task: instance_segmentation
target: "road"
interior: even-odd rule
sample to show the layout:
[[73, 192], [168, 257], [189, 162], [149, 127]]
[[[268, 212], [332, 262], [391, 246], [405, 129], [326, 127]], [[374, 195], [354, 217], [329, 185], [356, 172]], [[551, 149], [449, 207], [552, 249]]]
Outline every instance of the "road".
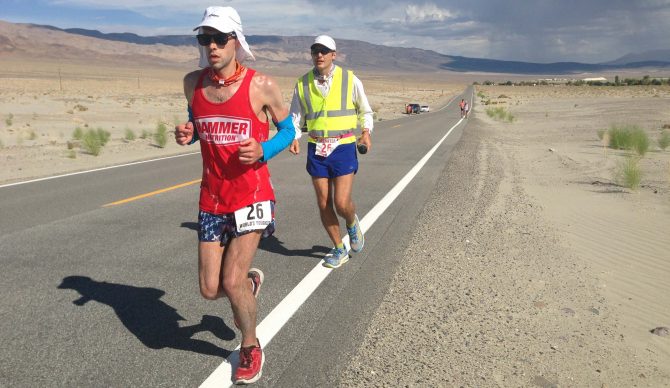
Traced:
[[[195, 154], [16, 185], [0, 186], [0, 264], [2, 268], [0, 311], [0, 387], [54, 386], [98, 386], [121, 387], [196, 386], [218, 379], [212, 373], [220, 368], [240, 343], [227, 300], [207, 301], [199, 296], [197, 281], [197, 204], [201, 166], [200, 155]], [[376, 123], [372, 151], [359, 157], [360, 164], [353, 195], [366, 232], [366, 249], [339, 269], [328, 272], [312, 293], [295, 287], [317, 267], [331, 245], [320, 223], [311, 182], [304, 168], [305, 156], [284, 152], [269, 162], [276, 194], [276, 235], [262, 242], [253, 265], [264, 270], [266, 278], [259, 301], [259, 323], [265, 328], [260, 335], [267, 356], [262, 379], [256, 386], [331, 386], [338, 376], [338, 366], [347, 362], [384, 292], [412, 232], [417, 217], [466, 125], [460, 121], [456, 100], [473, 97], [471, 87], [444, 108], [432, 107], [433, 112]], [[443, 140], [404, 190], [377, 215], [370, 213], [391, 190], [439, 141]], [[306, 299], [285, 317], [286, 324], [269, 315], [292, 290]]]

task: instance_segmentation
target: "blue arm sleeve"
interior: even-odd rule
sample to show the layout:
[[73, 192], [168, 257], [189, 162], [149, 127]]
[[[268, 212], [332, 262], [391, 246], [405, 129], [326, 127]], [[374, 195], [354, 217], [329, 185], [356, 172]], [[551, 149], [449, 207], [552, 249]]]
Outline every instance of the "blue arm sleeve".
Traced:
[[278, 123], [275, 123], [278, 131], [271, 139], [262, 143], [261, 144], [263, 151], [263, 158], [259, 161], [266, 162], [286, 148], [291, 144], [295, 137], [295, 131], [293, 123], [289, 114], [285, 119]]
[[[188, 144], [190, 145], [195, 143], [195, 142], [199, 140], [199, 136], [197, 130], [194, 128], [192, 139]], [[189, 105], [188, 108], [188, 121], [194, 123], [194, 121], [192, 109]]]

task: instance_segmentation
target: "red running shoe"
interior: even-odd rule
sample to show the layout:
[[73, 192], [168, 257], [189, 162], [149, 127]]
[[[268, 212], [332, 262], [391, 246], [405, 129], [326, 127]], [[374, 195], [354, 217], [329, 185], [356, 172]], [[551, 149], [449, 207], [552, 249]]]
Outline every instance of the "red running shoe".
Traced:
[[258, 346], [241, 347], [239, 353], [240, 363], [235, 372], [234, 379], [234, 383], [238, 385], [254, 383], [260, 379], [262, 375], [262, 369], [264, 362], [264, 354], [260, 346], [260, 341]]

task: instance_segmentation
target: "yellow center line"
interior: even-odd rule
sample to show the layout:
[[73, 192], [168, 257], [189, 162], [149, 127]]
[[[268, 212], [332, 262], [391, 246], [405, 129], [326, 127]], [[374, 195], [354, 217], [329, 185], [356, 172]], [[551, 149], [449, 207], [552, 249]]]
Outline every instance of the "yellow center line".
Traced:
[[169, 191], [177, 189], [191, 185], [201, 182], [201, 179], [191, 181], [187, 182], [173, 186], [158, 190], [136, 196], [114, 202], [103, 205], [101, 206], [104, 207], [113, 206], [127, 203], [133, 201], [148, 197]]

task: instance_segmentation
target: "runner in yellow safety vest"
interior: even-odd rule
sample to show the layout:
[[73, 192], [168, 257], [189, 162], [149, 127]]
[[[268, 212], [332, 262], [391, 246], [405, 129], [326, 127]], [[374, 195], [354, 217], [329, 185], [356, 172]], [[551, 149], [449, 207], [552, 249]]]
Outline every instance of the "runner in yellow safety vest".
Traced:
[[324, 257], [324, 267], [336, 268], [349, 261], [349, 252], [341, 239], [338, 215], [345, 219], [350, 241], [351, 252], [360, 252], [364, 245], [364, 237], [351, 195], [355, 174], [358, 169], [355, 132], [359, 126], [363, 132], [358, 142], [362, 149], [371, 150], [371, 133], [373, 129], [373, 115], [361, 82], [352, 72], [334, 64], [337, 53], [335, 41], [330, 36], [322, 35], [316, 38], [310, 50], [314, 68], [298, 79], [294, 92], [290, 110], [296, 130], [296, 137], [289, 150], [294, 154], [298, 154], [300, 150], [298, 139], [301, 135], [300, 128], [306, 126], [308, 134], [307, 170], [312, 178], [322, 223], [335, 247]]

